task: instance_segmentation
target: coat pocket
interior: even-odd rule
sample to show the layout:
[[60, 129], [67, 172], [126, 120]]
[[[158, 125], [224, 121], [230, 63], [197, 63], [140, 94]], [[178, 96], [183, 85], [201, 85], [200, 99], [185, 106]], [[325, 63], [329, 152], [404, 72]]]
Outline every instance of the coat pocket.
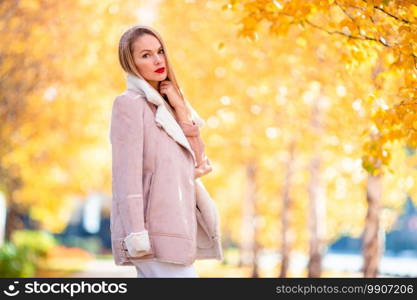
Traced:
[[210, 248], [213, 246], [213, 242], [214, 242], [211, 236], [206, 223], [201, 213], [200, 209], [196, 205], [196, 209], [197, 227], [197, 247], [200, 248]]
[[149, 222], [149, 218], [151, 202], [153, 179], [154, 173], [147, 173], [144, 177], [144, 203], [144, 222], [147, 224]]

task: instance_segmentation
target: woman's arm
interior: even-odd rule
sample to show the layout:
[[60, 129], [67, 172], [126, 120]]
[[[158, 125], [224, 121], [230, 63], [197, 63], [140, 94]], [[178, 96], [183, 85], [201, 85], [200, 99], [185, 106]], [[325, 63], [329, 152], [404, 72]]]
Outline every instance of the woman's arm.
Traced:
[[144, 225], [143, 198], [142, 175], [143, 163], [142, 159], [143, 145], [143, 101], [139, 101], [131, 96], [121, 95], [116, 98], [113, 104], [112, 111], [110, 140], [112, 145], [112, 186], [113, 200], [115, 203], [114, 208], [118, 210], [118, 216], [124, 231], [126, 233], [125, 244], [131, 257], [143, 256], [151, 251], [148, 233]]

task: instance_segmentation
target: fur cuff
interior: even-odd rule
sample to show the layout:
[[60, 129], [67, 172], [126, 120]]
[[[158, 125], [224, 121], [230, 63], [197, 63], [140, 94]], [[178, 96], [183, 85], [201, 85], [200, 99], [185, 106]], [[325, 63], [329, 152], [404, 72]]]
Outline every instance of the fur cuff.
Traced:
[[143, 231], [131, 233], [124, 239], [125, 244], [130, 256], [133, 257], [138, 257], [142, 256], [151, 252], [151, 248], [150, 243], [148, 232], [147, 230], [143, 230]]

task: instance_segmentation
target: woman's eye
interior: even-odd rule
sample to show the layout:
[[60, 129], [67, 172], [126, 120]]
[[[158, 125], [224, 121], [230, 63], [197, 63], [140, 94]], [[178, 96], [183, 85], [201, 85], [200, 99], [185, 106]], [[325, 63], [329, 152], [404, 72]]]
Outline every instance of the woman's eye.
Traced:
[[[146, 58], [148, 56], [146, 55], [150, 55], [148, 54], [146, 54], [142, 56], [142, 58]], [[164, 52], [163, 48], [162, 50], [161, 48], [160, 53], [161, 51]]]

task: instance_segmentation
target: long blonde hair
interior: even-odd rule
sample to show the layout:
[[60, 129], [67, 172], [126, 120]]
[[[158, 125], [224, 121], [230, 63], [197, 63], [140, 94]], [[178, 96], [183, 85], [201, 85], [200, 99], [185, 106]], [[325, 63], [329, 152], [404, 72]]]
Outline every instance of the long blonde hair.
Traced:
[[167, 80], [169, 80], [173, 83], [180, 95], [184, 101], [189, 113], [193, 116], [192, 108], [189, 102], [185, 99], [176, 79], [174, 72], [169, 60], [168, 53], [166, 46], [160, 34], [154, 29], [149, 26], [141, 25], [135, 25], [123, 33], [120, 39], [118, 52], [119, 60], [120, 64], [122, 68], [126, 73], [130, 73], [144, 80], [145, 80], [141, 75], [138, 70], [134, 62], [133, 53], [133, 45], [136, 40], [141, 36], [147, 34], [152, 35], [159, 40], [165, 55], [167, 72]]

